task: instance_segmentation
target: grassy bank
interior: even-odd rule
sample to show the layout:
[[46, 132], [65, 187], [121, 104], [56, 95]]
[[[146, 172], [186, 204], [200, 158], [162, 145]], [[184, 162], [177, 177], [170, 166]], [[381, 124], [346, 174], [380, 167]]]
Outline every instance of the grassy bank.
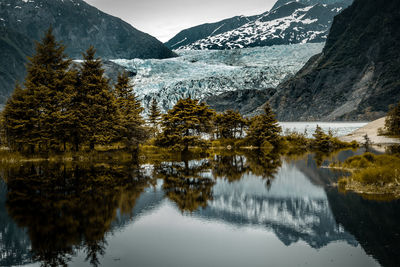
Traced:
[[350, 176], [339, 179], [338, 184], [340, 190], [345, 191], [353, 191], [365, 195], [385, 196], [386, 200], [388, 195], [395, 199], [400, 198], [400, 156], [397, 154], [391, 155], [387, 154], [381, 155], [375, 155], [371, 153], [366, 153], [360, 156], [356, 156], [349, 158], [342, 163], [335, 163], [330, 166], [334, 167], [338, 167], [350, 172]]

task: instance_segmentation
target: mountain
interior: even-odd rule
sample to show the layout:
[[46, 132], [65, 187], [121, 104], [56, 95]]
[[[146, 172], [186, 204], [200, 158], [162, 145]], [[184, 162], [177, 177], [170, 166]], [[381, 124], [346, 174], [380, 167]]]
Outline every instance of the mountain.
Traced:
[[207, 104], [213, 109], [217, 112], [223, 112], [227, 110], [235, 110], [243, 114], [249, 115], [256, 111], [258, 107], [266, 102], [277, 91], [273, 88], [268, 88], [266, 89], [248, 89], [233, 91], [229, 91], [218, 95], [214, 95], [204, 98], [203, 101]]
[[171, 49], [177, 49], [183, 46], [189, 45], [197, 41], [205, 38], [223, 33], [228, 31], [233, 30], [257, 18], [259, 16], [252, 16], [248, 17], [244, 16], [238, 16], [231, 18], [227, 19], [214, 23], [210, 23], [204, 24], [187, 29], [183, 30], [167, 42], [164, 44]]
[[7, 97], [12, 91], [15, 81], [21, 81], [25, 74], [25, 68], [26, 56], [30, 56], [34, 51], [34, 40], [40, 40], [44, 32], [51, 25], [57, 39], [62, 41], [67, 46], [66, 53], [73, 58], [81, 58], [81, 53], [87, 49], [90, 45], [94, 45], [97, 50], [97, 55], [105, 59], [124, 58], [157, 58], [157, 59], [174, 57], [175, 54], [155, 38], [134, 28], [120, 19], [104, 13], [92, 6], [81, 0], [0, 0], [0, 56], [3, 60], [0, 64], [0, 103], [4, 103]]
[[333, 4], [343, 2], [343, 0], [278, 0], [271, 9], [272, 10], [276, 9], [287, 4], [291, 2], [297, 2], [301, 3], [305, 5], [309, 5], [324, 4], [330, 5]]
[[[317, 42], [324, 42], [328, 34], [334, 16], [338, 14], [345, 8], [351, 4], [352, 0], [329, 1], [317, 0], [311, 1], [303, 0], [301, 1], [278, 1], [274, 8], [270, 11], [257, 16], [249, 17], [242, 17], [241, 23], [235, 28], [229, 30], [233, 25], [229, 23], [227, 28], [223, 21], [212, 24], [206, 24], [208, 31], [203, 31], [204, 25], [197, 26], [183, 31], [166, 43], [171, 49], [230, 49], [263, 46]], [[230, 22], [234, 20], [235, 18], [224, 20]], [[246, 19], [248, 22], [241, 25]]]
[[278, 119], [282, 121], [305, 120], [372, 120], [384, 116], [390, 104], [394, 104], [400, 100], [400, 32], [397, 27], [400, 23], [400, 2], [396, 0], [377, 1], [373, 0], [355, 0], [352, 5], [335, 18], [325, 46], [321, 54], [312, 57], [306, 65], [292, 78], [278, 86], [277, 93], [268, 101], [276, 111]]

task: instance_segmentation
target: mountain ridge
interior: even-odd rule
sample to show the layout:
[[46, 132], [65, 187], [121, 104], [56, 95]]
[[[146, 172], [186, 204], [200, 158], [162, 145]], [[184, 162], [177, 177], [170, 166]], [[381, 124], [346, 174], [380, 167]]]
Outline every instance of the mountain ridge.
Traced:
[[355, 0], [352, 5], [335, 18], [325, 46], [321, 54], [312, 57], [304, 67], [292, 78], [278, 86], [277, 93], [268, 101], [277, 113], [277, 118], [282, 121], [307, 120], [325, 120], [329, 121], [346, 120], [373, 120], [384, 116], [390, 104], [394, 104], [400, 100], [400, 82], [398, 78], [400, 71], [400, 34], [396, 27], [400, 24], [400, 2], [393, 0], [382, 1], [362, 0]]
[[[216, 23], [199, 25], [182, 31], [165, 44], [173, 49], [216, 49], [220, 50], [261, 46], [265, 46], [311, 42], [323, 42], [325, 41], [334, 17], [353, 2], [350, 0], [310, 0], [290, 1], [284, 0], [277, 2], [271, 10], [262, 14], [249, 17], [244, 17], [238, 25], [229, 24], [229, 27], [220, 28], [228, 22], [232, 22], [236, 17], [224, 20]], [[207, 25], [209, 31], [203, 31], [199, 33], [205, 26], [203, 25]]]

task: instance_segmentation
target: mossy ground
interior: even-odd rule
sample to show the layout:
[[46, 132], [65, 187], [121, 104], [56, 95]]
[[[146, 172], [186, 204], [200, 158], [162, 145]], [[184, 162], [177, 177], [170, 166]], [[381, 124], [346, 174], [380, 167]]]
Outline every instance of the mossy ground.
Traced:
[[349, 158], [342, 163], [335, 163], [330, 166], [335, 167], [339, 167], [350, 172], [350, 176], [339, 179], [338, 186], [341, 191], [353, 191], [365, 195], [374, 196], [372, 195], [381, 196], [385, 196], [386, 200], [388, 195], [396, 199], [400, 198], [400, 157], [398, 154], [390, 155], [389, 154], [377, 155], [367, 152], [362, 155]]

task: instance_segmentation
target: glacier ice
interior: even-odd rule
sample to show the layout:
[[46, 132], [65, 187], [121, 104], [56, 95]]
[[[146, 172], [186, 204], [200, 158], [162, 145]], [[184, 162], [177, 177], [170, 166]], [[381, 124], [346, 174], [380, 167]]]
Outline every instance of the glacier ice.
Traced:
[[304, 44], [285, 45], [227, 50], [182, 50], [176, 51], [180, 57], [160, 60], [156, 59], [131, 59], [114, 59], [113, 62], [120, 65], [136, 74], [132, 81], [135, 92], [145, 108], [149, 106], [152, 98], [156, 98], [160, 106], [164, 112], [172, 107], [181, 98], [190, 97], [201, 100], [206, 97], [223, 93], [229, 91], [234, 91], [244, 89], [264, 89], [275, 87], [281, 82], [296, 73], [308, 60], [312, 56], [322, 51], [324, 43], [310, 43]]

